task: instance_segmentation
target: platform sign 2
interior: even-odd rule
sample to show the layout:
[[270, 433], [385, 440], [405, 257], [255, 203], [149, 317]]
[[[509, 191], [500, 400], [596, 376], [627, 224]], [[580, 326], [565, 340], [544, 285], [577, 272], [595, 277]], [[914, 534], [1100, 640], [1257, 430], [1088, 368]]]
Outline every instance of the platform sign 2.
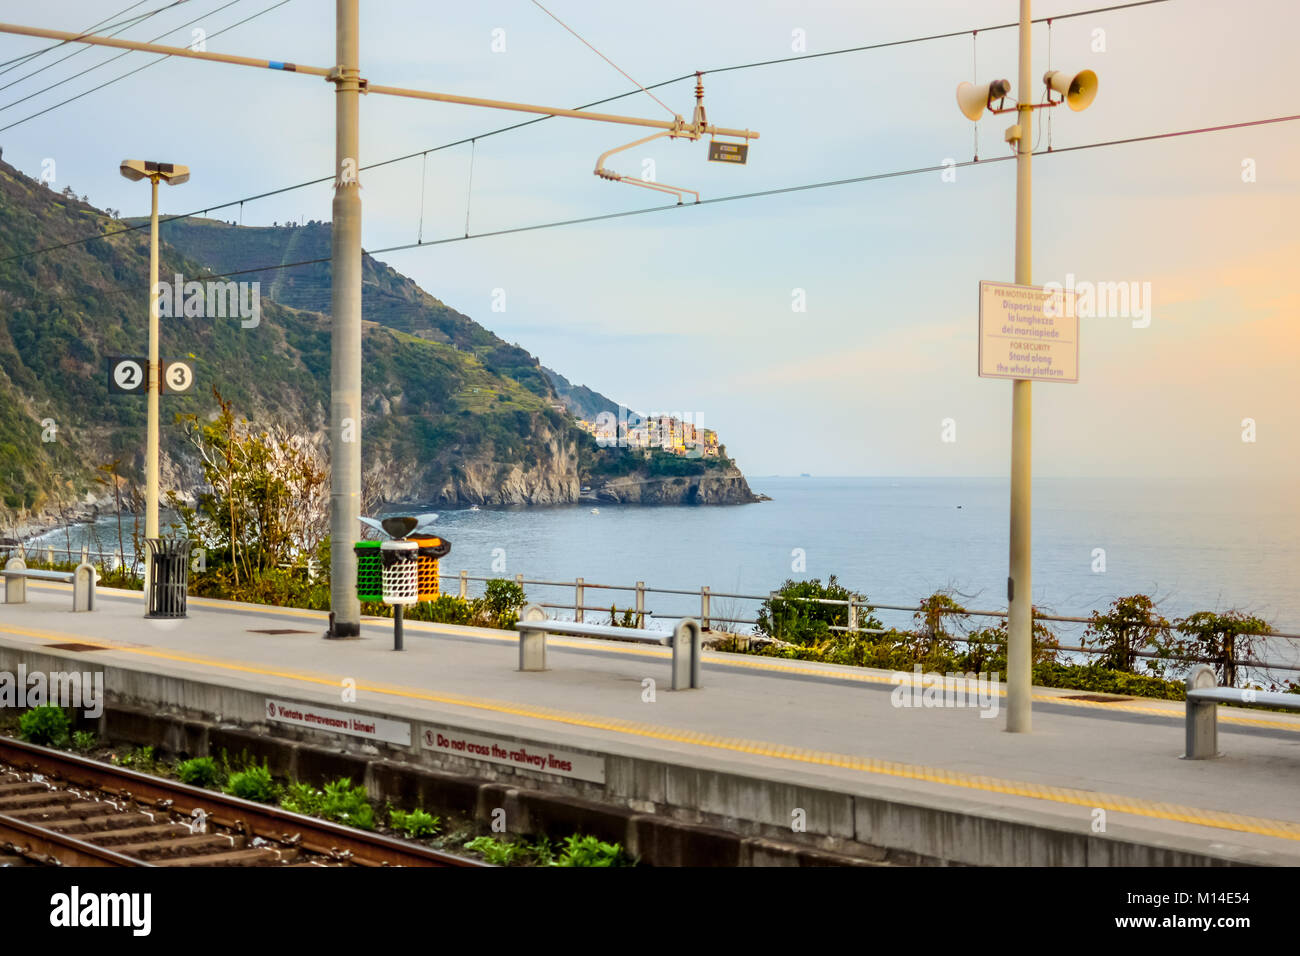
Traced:
[[[140, 356], [109, 357], [109, 391], [116, 394], [146, 394], [148, 390], [147, 377], [148, 359]], [[162, 370], [161, 391], [182, 394], [192, 390], [195, 380], [194, 363], [187, 359], [166, 359], [161, 362]]]
[[147, 390], [147, 376], [148, 360], [144, 357], [134, 356], [124, 357], [109, 357], [109, 391], [118, 394], [145, 394]]

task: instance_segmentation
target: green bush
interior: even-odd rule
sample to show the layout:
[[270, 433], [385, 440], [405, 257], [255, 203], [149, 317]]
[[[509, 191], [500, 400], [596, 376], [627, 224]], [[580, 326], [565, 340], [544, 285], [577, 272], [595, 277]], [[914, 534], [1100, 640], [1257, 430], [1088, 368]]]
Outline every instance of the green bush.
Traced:
[[526, 603], [526, 595], [523, 586], [516, 581], [504, 579], [492, 579], [486, 583], [484, 596], [481, 602], [481, 611], [490, 623], [486, 625], [510, 630], [517, 624], [520, 610]]
[[364, 784], [353, 787], [349, 778], [341, 778], [326, 784], [323, 791], [299, 782], [290, 784], [281, 803], [282, 807], [293, 812], [319, 816], [326, 819], [367, 830], [374, 829], [374, 815]]
[[[954, 653], [956, 668], [943, 668], [965, 672], [995, 672], [1005, 676], [1007, 672], [1007, 650], [1008, 634], [1006, 622], [1002, 621], [996, 627], [980, 629], [969, 634], [963, 650], [959, 644]], [[1032, 658], [1033, 665], [1057, 662], [1060, 651], [1059, 638], [1044, 624], [1036, 621], [1033, 625]]]
[[912, 617], [919, 627], [915, 634], [920, 646], [920, 657], [940, 650], [951, 651], [956, 647], [952, 639], [954, 632], [964, 631], [964, 624], [968, 617], [966, 609], [953, 599], [950, 594], [940, 591], [931, 595], [920, 602], [919, 609]]
[[475, 609], [471, 602], [455, 596], [443, 594], [432, 602], [418, 605], [408, 611], [408, 617], [440, 623], [463, 625], [470, 625], [474, 623]]
[[[892, 630], [880, 635], [833, 634], [818, 644], [806, 646], [767, 646], [747, 648], [737, 642], [724, 646], [723, 650], [744, 651], [763, 656], [910, 672], [918, 663], [926, 673], [1006, 673], [1006, 626], [1002, 625], [974, 632], [964, 650], [939, 647], [926, 652], [926, 642], [909, 633]], [[1059, 641], [1043, 624], [1034, 625], [1033, 680], [1035, 685], [1174, 700], [1184, 700], [1183, 683], [1152, 674], [1137, 674], [1108, 668], [1102, 660], [1084, 664], [1058, 661]]]
[[1155, 675], [1137, 674], [1108, 668], [1101, 662], [1086, 664], [1057, 663], [1037, 664], [1033, 670], [1033, 683], [1041, 686], [1082, 690], [1097, 693], [1127, 695], [1172, 700], [1185, 700], [1185, 687], [1183, 681], [1169, 680]]
[[250, 766], [246, 769], [231, 774], [224, 789], [225, 793], [244, 799], [267, 803], [275, 801], [277, 789], [268, 767], [264, 764]]
[[[1169, 662], [1163, 659], [1173, 651], [1174, 644], [1167, 630], [1168, 621], [1156, 612], [1154, 602], [1146, 595], [1139, 594], [1115, 599], [1106, 612], [1093, 612], [1081, 642], [1082, 646], [1096, 649], [1102, 653], [1101, 660], [1112, 670], [1134, 673], [1140, 659], [1153, 676], [1163, 676]], [[1161, 658], [1139, 658], [1138, 653], [1154, 650]]]
[[1237, 679], [1236, 658], [1259, 659], [1264, 643], [1262, 637], [1273, 632], [1271, 625], [1262, 619], [1234, 610], [1221, 614], [1210, 612], [1198, 612], [1174, 622], [1174, 628], [1185, 638], [1177, 644], [1177, 652], [1186, 656], [1208, 658], [1214, 667], [1221, 685], [1235, 686]]
[[70, 723], [66, 713], [59, 707], [50, 704], [30, 709], [21, 716], [19, 722], [19, 734], [22, 740], [39, 745], [55, 747], [66, 746], [69, 739]]
[[420, 809], [408, 812], [398, 809], [390, 811], [389, 818], [390, 827], [412, 839], [420, 839], [430, 837], [436, 834], [442, 826], [440, 818]]
[[177, 776], [182, 782], [192, 786], [207, 788], [212, 787], [219, 778], [219, 769], [214, 757], [200, 757], [184, 761], [177, 766]]
[[74, 749], [80, 752], [85, 753], [95, 748], [98, 742], [97, 736], [94, 732], [86, 731], [77, 731], [72, 734], [72, 745]]
[[757, 619], [757, 632], [791, 643], [805, 645], [817, 644], [828, 639], [834, 633], [830, 627], [848, 627], [848, 604], [824, 604], [812, 599], [843, 601], [853, 600], [859, 604], [857, 626], [863, 629], [879, 629], [884, 626], [872, 614], [873, 608], [865, 604], [865, 598], [839, 584], [835, 575], [831, 575], [826, 585], [822, 585], [819, 579], [804, 581], [789, 580], [761, 605]]

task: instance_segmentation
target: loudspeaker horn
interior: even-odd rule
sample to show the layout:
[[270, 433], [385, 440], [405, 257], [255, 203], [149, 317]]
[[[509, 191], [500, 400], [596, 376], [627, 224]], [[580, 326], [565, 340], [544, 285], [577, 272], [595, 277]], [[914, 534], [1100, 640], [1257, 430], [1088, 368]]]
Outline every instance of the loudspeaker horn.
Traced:
[[1050, 71], [1045, 74], [1043, 79], [1048, 88], [1061, 96], [1068, 107], [1073, 111], [1080, 111], [1087, 108], [1095, 99], [1098, 89], [1098, 78], [1092, 70], [1083, 70], [1072, 75], [1057, 71]]
[[963, 82], [958, 85], [956, 94], [959, 107], [962, 113], [971, 121], [977, 121], [993, 99], [1001, 99], [1010, 93], [1010, 83], [1003, 79], [980, 85], [976, 85], [969, 82]]

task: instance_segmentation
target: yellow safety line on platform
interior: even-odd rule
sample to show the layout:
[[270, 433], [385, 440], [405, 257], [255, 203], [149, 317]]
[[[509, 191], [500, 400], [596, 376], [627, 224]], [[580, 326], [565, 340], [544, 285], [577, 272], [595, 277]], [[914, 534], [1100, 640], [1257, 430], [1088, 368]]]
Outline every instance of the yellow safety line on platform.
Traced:
[[[787, 659], [766, 659], [740, 655], [703, 654], [702, 662], [724, 666], [781, 673], [802, 674], [854, 682], [881, 684], [895, 684], [893, 673], [856, 672], [846, 669], [833, 671], [794, 663]], [[1185, 718], [1182, 704], [1164, 705], [1154, 701], [1150, 704], [1133, 701], [1104, 702], [1081, 700], [1049, 693], [1033, 693], [1032, 700], [1045, 703], [1155, 716], [1181, 721]], [[188, 602], [197, 606], [242, 611], [304, 617], [322, 621], [328, 621], [327, 613], [312, 610], [248, 604], [217, 599], [189, 597]], [[1219, 707], [1220, 722], [1245, 726], [1272, 728], [1300, 734], [1300, 722], [1252, 716], [1248, 713], [1235, 713], [1233, 708]], [[519, 639], [514, 631], [498, 634], [484, 633], [489, 629], [477, 629], [477, 633], [466, 635], [460, 631], [450, 631], [434, 623], [407, 620], [404, 625], [406, 630], [515, 643]], [[612, 647], [605, 644], [598, 649], [602, 652], [666, 659], [672, 655], [670, 651], [631, 645]], [[549, 646], [583, 650], [593, 650], [590, 640], [578, 640], [550, 637], [547, 642]], [[29, 586], [71, 591], [70, 585], [32, 581]], [[114, 589], [115, 594], [143, 599], [143, 592]], [[366, 617], [362, 623], [381, 623], [390, 619], [378, 617]], [[992, 691], [1002, 697], [1006, 696], [1005, 688], [999, 687]], [[907, 674], [911, 686], [912, 674]]]
[[[708, 734], [629, 721], [559, 711], [548, 708], [449, 694], [438, 694], [386, 685], [357, 683], [356, 689], [416, 700], [439, 703], [651, 739], [945, 785], [965, 789], [1040, 800], [1150, 818], [1300, 841], [1300, 823], [1256, 817], [1104, 793], [974, 775], [922, 766]], [[82, 642], [105, 649], [182, 663], [330, 686], [336, 690], [341, 684], [339, 679], [271, 669], [248, 664], [176, 654], [146, 647], [124, 647], [108, 642], [79, 638]], [[26, 629], [0, 627], [1, 632], [60, 642], [67, 641], [70, 635]]]

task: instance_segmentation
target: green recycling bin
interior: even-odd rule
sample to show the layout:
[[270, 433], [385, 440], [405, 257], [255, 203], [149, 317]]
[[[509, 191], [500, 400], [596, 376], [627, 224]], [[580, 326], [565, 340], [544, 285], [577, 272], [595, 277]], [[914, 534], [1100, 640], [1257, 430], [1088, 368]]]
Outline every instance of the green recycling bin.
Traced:
[[354, 546], [357, 562], [357, 594], [360, 601], [367, 602], [379, 602], [383, 600], [383, 571], [380, 545], [380, 541], [359, 541]]

